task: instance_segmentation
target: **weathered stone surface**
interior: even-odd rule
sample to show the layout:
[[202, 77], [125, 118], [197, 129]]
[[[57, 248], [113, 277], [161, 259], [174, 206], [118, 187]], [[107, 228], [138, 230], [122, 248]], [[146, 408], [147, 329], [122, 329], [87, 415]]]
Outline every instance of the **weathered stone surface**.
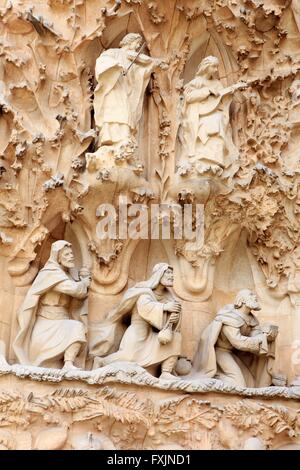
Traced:
[[[77, 2], [58, 0], [35, 2], [28, 0], [0, 0], [0, 262], [1, 284], [0, 307], [0, 449], [84, 449], [183, 448], [187, 449], [252, 448], [272, 449], [299, 445], [300, 316], [299, 206], [300, 82], [300, 9], [298, 1], [212, 0], [84, 0]], [[90, 335], [104, 324], [111, 309], [121, 304], [124, 295], [139, 282], [150, 279], [154, 265], [164, 262], [173, 267], [172, 305], [162, 311], [177, 324], [182, 339], [180, 356], [184, 358], [168, 367], [169, 379], [159, 378], [162, 360], [147, 370], [132, 362], [104, 364], [101, 356], [94, 370], [88, 341], [78, 354], [63, 356], [66, 348], [45, 368], [21, 363], [14, 346], [21, 327], [18, 317], [24, 310], [24, 299], [49, 258], [52, 244], [61, 239], [72, 244], [76, 266], [65, 268], [73, 283], [86, 282], [84, 315], [74, 318], [84, 324], [83, 335]], [[256, 315], [263, 335], [259, 352], [272, 358], [272, 387], [244, 388], [206, 377], [193, 381], [178, 375], [182, 370], [187, 376], [205, 330], [224, 306], [232, 303], [242, 288], [256, 292], [261, 309]], [[119, 233], [132, 222], [133, 212], [126, 222], [123, 209], [134, 211], [137, 203], [151, 221], [155, 218], [150, 209], [159, 202], [181, 210], [185, 204], [202, 204], [205, 224], [204, 239], [175, 238], [176, 222], [167, 239], [136, 239]], [[103, 240], [98, 235], [105, 212], [103, 204], [109, 204], [118, 211], [116, 238]], [[155, 303], [165, 304], [161, 279], [153, 289]], [[73, 313], [64, 299], [54, 300], [51, 307], [64, 307], [65, 315]], [[155, 339], [159, 329], [148, 320], [148, 329]], [[213, 75], [203, 73], [203, 67], [215, 63]], [[269, 345], [278, 328], [275, 352]], [[63, 360], [82, 369], [63, 368]], [[136, 40], [135, 47], [128, 46], [131, 32]], [[235, 92], [220, 97], [223, 89]], [[164, 212], [157, 222], [163, 226]]]

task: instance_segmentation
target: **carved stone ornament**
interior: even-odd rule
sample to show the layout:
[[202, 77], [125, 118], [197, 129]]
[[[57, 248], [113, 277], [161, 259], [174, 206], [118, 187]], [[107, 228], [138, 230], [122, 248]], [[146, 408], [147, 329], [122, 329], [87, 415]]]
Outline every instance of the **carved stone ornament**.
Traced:
[[41, 2], [26, 0], [0, 1], [0, 256], [1, 278], [0, 309], [0, 450], [129, 450], [238, 449], [253, 450], [300, 449], [300, 439], [300, 87], [300, 1], [258, 0], [49, 0]]

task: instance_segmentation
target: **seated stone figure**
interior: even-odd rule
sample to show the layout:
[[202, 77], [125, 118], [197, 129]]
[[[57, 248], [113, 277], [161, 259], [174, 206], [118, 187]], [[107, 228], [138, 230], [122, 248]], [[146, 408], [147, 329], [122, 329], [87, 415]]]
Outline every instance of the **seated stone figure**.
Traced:
[[217, 378], [231, 385], [246, 387], [264, 387], [272, 384], [272, 367], [275, 355], [275, 341], [278, 331], [276, 326], [261, 327], [252, 312], [260, 310], [260, 306], [256, 294], [247, 289], [239, 292], [233, 305], [227, 305], [220, 310], [213, 321], [203, 332], [200, 339], [199, 347], [194, 359], [192, 371], [190, 375], [195, 378], [200, 375]]
[[[82, 274], [80, 281], [75, 281], [68, 270], [74, 266], [74, 257], [70, 243], [61, 240], [52, 244], [50, 257], [43, 269], [39, 272], [25, 298], [22, 306], [18, 313], [19, 330], [14, 343], [14, 350], [18, 359], [21, 364], [40, 366], [46, 366], [52, 361], [64, 359], [64, 369], [76, 369], [74, 361], [86, 339], [85, 326], [83, 322], [71, 319], [69, 314], [72, 299], [86, 300], [91, 279], [88, 273]], [[86, 315], [86, 307], [82, 301], [77, 306], [77, 313]]]
[[[181, 351], [181, 335], [179, 329], [180, 325], [181, 307], [172, 295], [169, 289], [173, 284], [173, 270], [168, 264], [160, 263], [155, 265], [150, 279], [139, 283], [127, 290], [117, 308], [109, 314], [106, 321], [90, 331], [90, 355], [95, 357], [94, 368], [106, 365], [117, 361], [134, 362], [143, 367], [147, 368], [154, 366], [161, 365], [161, 379], [177, 379], [172, 373]], [[117, 338], [118, 325], [129, 315], [130, 317], [130, 325], [122, 336], [121, 343]]]

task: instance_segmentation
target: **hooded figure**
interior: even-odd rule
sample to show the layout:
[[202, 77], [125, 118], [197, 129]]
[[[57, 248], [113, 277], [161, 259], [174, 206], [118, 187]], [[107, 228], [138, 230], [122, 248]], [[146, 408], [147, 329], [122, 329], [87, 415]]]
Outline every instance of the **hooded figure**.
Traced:
[[[19, 326], [19, 330], [13, 345], [19, 363], [38, 366], [47, 365], [47, 361], [52, 361], [60, 359], [64, 356], [65, 368], [74, 368], [73, 363], [82, 345], [86, 341], [84, 324], [80, 321], [70, 319], [69, 313], [71, 306], [71, 299], [86, 299], [88, 292], [89, 280], [86, 278], [76, 282], [67, 271], [75, 265], [70, 243], [61, 240], [52, 244], [50, 256], [48, 261], [38, 274], [27, 294], [17, 316]], [[86, 315], [86, 310], [80, 312]], [[87, 307], [81, 304], [81, 308]]]
[[256, 295], [249, 290], [245, 289], [238, 294], [234, 305], [228, 305], [219, 311], [214, 320], [203, 332], [201, 336], [198, 350], [194, 358], [192, 371], [190, 375], [193, 378], [202, 377], [211, 377], [218, 378], [232, 385], [246, 387], [265, 387], [272, 384], [272, 371], [275, 354], [275, 339], [277, 335], [277, 326], [261, 327], [255, 316], [251, 313], [251, 309], [256, 310], [260, 309]]
[[[91, 356], [107, 356], [94, 363], [104, 365], [118, 361], [134, 362], [144, 367], [162, 364], [162, 370], [163, 378], [169, 378], [181, 351], [181, 335], [179, 331], [180, 315], [180, 305], [175, 300], [168, 288], [173, 285], [173, 270], [167, 263], [160, 263], [155, 265], [150, 279], [139, 283], [127, 290], [117, 308], [109, 313], [105, 322], [90, 328], [89, 345], [89, 352]], [[123, 334], [120, 343], [120, 330], [123, 320], [130, 315], [130, 325]], [[173, 321], [174, 313], [178, 318]]]

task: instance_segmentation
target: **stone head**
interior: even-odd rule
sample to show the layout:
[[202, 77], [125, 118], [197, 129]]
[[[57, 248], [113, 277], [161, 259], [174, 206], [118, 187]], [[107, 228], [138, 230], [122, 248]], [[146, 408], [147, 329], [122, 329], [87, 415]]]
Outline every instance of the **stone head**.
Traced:
[[242, 308], [244, 306], [248, 307], [249, 309], [257, 311], [261, 309], [256, 293], [252, 291], [249, 289], [244, 289], [240, 291], [239, 291], [235, 299], [234, 304], [235, 308], [238, 309]]
[[69, 269], [74, 267], [75, 265], [74, 260], [74, 256], [73, 251], [71, 246], [64, 246], [59, 252], [58, 257], [58, 261], [61, 266], [66, 269]]
[[164, 273], [160, 281], [160, 284], [165, 287], [172, 287], [174, 282], [173, 268], [170, 265], [167, 270]]
[[124, 37], [120, 43], [120, 47], [124, 49], [135, 51], [139, 50], [142, 45], [143, 41], [142, 36], [139, 34], [133, 33], [129, 33]]
[[217, 57], [212, 56], [208, 56], [202, 60], [199, 67], [197, 71], [197, 76], [205, 76], [210, 79], [214, 78], [218, 78], [218, 73], [219, 61]]

